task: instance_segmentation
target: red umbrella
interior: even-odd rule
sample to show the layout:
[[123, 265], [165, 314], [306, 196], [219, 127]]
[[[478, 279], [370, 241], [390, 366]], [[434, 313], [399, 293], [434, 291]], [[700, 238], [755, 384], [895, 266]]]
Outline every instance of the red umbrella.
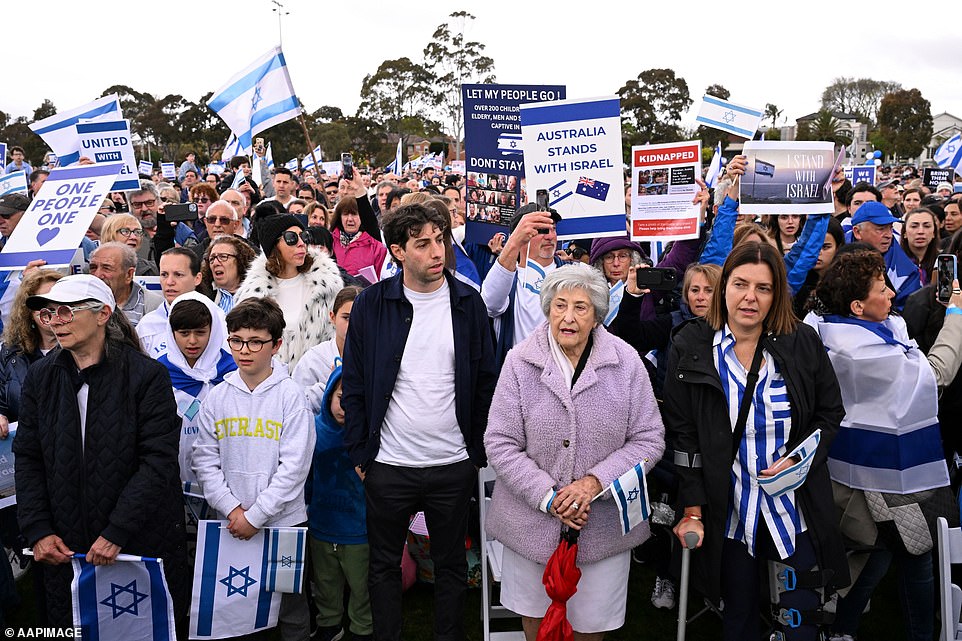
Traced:
[[578, 530], [564, 528], [559, 545], [548, 561], [543, 576], [543, 582], [547, 594], [552, 600], [541, 623], [537, 636], [537, 641], [573, 641], [573, 631], [566, 615], [566, 602], [577, 592], [577, 585], [581, 577], [581, 570], [576, 566]]

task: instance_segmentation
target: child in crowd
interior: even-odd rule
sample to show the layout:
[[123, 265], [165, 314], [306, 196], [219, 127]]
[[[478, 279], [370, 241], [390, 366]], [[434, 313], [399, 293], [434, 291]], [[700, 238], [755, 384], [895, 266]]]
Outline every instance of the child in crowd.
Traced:
[[373, 632], [372, 614], [368, 590], [368, 566], [369, 548], [367, 543], [365, 498], [361, 474], [352, 464], [344, 443], [344, 412], [341, 405], [341, 369], [339, 361], [327, 382], [320, 409], [315, 421], [316, 439], [311, 477], [308, 487], [309, 542], [318, 630], [315, 637], [316, 641], [333, 641], [343, 637], [344, 591], [345, 582], [349, 588], [348, 611], [351, 632], [355, 640], [371, 639]]
[[[300, 387], [288, 376], [286, 366], [273, 359], [280, 347], [285, 323], [282, 310], [272, 298], [249, 298], [237, 304], [227, 316], [228, 344], [238, 369], [225, 377], [224, 384], [213, 388], [201, 410], [200, 427], [193, 449], [193, 469], [211, 507], [228, 520], [228, 529], [235, 538], [249, 540], [260, 528], [303, 526], [307, 520], [304, 492], [315, 440], [312, 418]], [[303, 639], [309, 636], [309, 614], [305, 592], [298, 594], [282, 594], [279, 614], [280, 630], [283, 639]]]
[[343, 357], [345, 339], [348, 329], [350, 315], [354, 300], [363, 289], [357, 286], [347, 286], [340, 290], [336, 296], [330, 314], [331, 321], [335, 328], [335, 337], [317, 345], [308, 350], [295, 367], [291, 377], [304, 389], [309, 406], [314, 414], [320, 414], [327, 381], [335, 365], [335, 360]]

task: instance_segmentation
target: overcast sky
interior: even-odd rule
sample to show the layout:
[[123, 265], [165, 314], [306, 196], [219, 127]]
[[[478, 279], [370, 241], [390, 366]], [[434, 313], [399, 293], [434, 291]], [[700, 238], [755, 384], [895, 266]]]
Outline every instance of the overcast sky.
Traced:
[[[734, 102], [761, 109], [770, 101], [780, 107], [789, 121], [818, 109], [821, 92], [838, 75], [900, 82], [905, 88], [917, 87], [931, 103], [933, 116], [945, 111], [962, 116], [962, 76], [957, 33], [937, 21], [951, 16], [944, 4], [928, 13], [923, 2], [883, 11], [879, 3], [858, 4], [812, 0], [803, 3], [745, 0], [732, 2], [560, 1], [554, 3], [492, 0], [480, 3], [284, 0], [283, 45], [294, 87], [308, 111], [332, 104], [351, 114], [357, 109], [362, 78], [385, 60], [406, 56], [417, 61], [436, 26], [448, 20], [449, 13], [466, 8], [478, 18], [469, 25], [468, 37], [487, 44], [486, 53], [494, 59], [499, 83], [566, 84], [569, 98], [609, 96], [645, 69], [668, 67], [687, 80], [693, 103], [685, 122], [692, 123], [705, 87], [717, 82], [728, 88]], [[0, 109], [14, 116], [28, 115], [47, 97], [62, 111], [90, 101], [111, 85], [122, 84], [160, 96], [175, 92], [195, 101], [220, 85], [278, 42], [278, 21], [271, 0], [172, 0], [149, 2], [142, 0], [43, 0], [3, 2], [4, 78]]]

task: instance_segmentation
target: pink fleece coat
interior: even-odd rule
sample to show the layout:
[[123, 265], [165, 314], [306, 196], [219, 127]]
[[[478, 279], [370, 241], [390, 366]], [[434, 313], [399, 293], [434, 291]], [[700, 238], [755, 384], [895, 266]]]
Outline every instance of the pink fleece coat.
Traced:
[[387, 252], [386, 247], [380, 242], [364, 232], [346, 247], [342, 246], [340, 242], [340, 229], [335, 229], [331, 231], [334, 239], [334, 251], [337, 263], [351, 275], [356, 277], [365, 266], [372, 266], [375, 272], [379, 277]]
[[[489, 461], [498, 475], [486, 525], [488, 534], [524, 557], [544, 565], [558, 544], [561, 528], [560, 520], [537, 509], [550, 488], [558, 489], [590, 473], [605, 487], [642, 460], [647, 472], [660, 460], [664, 450], [664, 428], [644, 364], [634, 349], [602, 327], [593, 330], [594, 343], [585, 368], [572, 389], [568, 389], [561, 372], [549, 352], [547, 322], [508, 353], [496, 390], [489, 415], [485, 444]], [[588, 520], [580, 534], [578, 562], [593, 563], [637, 546], [650, 536], [648, 524], [644, 522], [622, 536], [617, 508], [609, 493], [592, 503]]]

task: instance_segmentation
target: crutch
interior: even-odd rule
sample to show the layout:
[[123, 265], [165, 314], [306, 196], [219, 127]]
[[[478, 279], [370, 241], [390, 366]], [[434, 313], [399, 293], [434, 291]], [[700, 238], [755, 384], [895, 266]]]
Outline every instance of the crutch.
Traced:
[[685, 641], [686, 634], [687, 614], [691, 550], [694, 549], [698, 541], [698, 535], [694, 532], [687, 532], [684, 537], [684, 546], [682, 551], [679, 604], [678, 614], [677, 641]]

